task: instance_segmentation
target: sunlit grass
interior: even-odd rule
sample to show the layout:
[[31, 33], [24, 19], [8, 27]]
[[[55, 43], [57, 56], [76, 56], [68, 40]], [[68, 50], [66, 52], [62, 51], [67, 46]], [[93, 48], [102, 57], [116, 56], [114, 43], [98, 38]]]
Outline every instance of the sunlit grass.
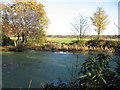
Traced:
[[116, 41], [120, 41], [120, 39], [105, 39], [107, 40]]
[[[47, 38], [47, 41], [53, 42], [64, 43], [70, 43], [75, 40], [78, 40], [75, 38]], [[104, 39], [107, 40], [116, 41], [120, 41], [120, 39]], [[86, 41], [90, 40], [92, 39], [83, 39]]]
[[[54, 37], [56, 38], [49, 37], [48, 36], [47, 41], [61, 43], [70, 43], [75, 40], [77, 40], [77, 38], [62, 38]], [[39, 42], [40, 44], [40, 40], [39, 39], [37, 40], [28, 39], [29, 42], [33, 43], [33, 42], [38, 44]], [[114, 39], [106, 39], [104, 40], [115, 41], [120, 41], [120, 39], [116, 39], [118, 38]], [[83, 39], [86, 41], [91, 40], [91, 38], [89, 39]], [[14, 40], [16, 38], [10, 38]], [[92, 37], [92, 39], [93, 39], [93, 38]]]
[[74, 40], [78, 40], [75, 38], [47, 38], [47, 41], [53, 42], [64, 43], [70, 43]]

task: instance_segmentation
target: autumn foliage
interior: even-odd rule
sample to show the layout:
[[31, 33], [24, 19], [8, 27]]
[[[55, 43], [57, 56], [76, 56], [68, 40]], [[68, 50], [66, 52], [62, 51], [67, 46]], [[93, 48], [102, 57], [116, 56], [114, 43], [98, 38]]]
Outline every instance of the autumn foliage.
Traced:
[[1, 19], [2, 23], [2, 33], [10, 37], [18, 38], [16, 39], [15, 40], [15, 45], [19, 44], [20, 43], [24, 43], [28, 42], [28, 39], [38, 39], [43, 41], [45, 40], [46, 32], [47, 31], [45, 31], [48, 26], [48, 22], [49, 22], [48, 18], [44, 9], [44, 7], [41, 3], [26, 1], [27, 2], [22, 1], [18, 2], [20, 1], [16, 1], [9, 4], [1, 3], [0, 3], [2, 7], [1, 8], [2, 12], [1, 10], [2, 20]]

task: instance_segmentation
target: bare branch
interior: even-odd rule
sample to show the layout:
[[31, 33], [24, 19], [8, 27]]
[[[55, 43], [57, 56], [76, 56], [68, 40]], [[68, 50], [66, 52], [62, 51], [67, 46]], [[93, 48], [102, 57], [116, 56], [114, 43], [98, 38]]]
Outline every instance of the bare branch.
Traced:
[[120, 29], [120, 27], [115, 24], [115, 21], [114, 24], [118, 29], [119, 31]]
[[79, 33], [79, 28], [78, 28], [74, 25], [71, 23], [71, 24], [75, 30]]
[[[72, 25], [72, 27], [75, 29], [74, 32], [75, 32], [75, 30], [78, 32], [74, 33], [75, 35], [79, 35], [79, 38], [81, 39], [87, 29], [90, 27], [88, 25], [87, 19], [82, 17], [82, 16], [80, 16], [78, 18], [74, 18], [74, 22], [71, 25]], [[72, 31], [73, 31], [73, 30]]]

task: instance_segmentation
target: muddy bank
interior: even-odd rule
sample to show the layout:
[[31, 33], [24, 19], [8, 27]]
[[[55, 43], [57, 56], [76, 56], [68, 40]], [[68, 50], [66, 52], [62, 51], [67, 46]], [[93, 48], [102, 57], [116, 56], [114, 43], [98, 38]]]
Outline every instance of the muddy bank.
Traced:
[[13, 46], [0, 46], [0, 51], [9, 51], [11, 47], [12, 48], [16, 48]]

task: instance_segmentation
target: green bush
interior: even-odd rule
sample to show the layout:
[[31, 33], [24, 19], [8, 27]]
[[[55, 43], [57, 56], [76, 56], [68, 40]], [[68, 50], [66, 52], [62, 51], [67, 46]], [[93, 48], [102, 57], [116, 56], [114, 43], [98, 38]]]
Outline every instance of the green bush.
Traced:
[[106, 41], [105, 40], [101, 40], [96, 39], [92, 40], [87, 41], [87, 45], [90, 46], [97, 47], [105, 45]]
[[110, 57], [103, 54], [99, 54], [95, 57], [89, 57], [83, 64], [81, 69], [80, 74], [84, 74], [81, 76], [80, 77], [80, 83], [83, 87], [92, 88], [102, 88], [108, 85], [106, 84], [108, 83], [105, 76], [106, 75], [110, 74], [109, 65]]
[[73, 44], [81, 46], [85, 46], [86, 45], [86, 41], [84, 40], [74, 40], [74, 42], [73, 40], [71, 44]]
[[[80, 80], [79, 78], [80, 83], [83, 87], [87, 87], [88, 89], [92, 88], [93, 89], [99, 89], [104, 90], [108, 89], [115, 90], [120, 90], [120, 85], [119, 87], [120, 79], [120, 63], [118, 62], [117, 61], [117, 65], [116, 68], [112, 68], [112, 70], [109, 63], [109, 61], [113, 59], [111, 57], [104, 54], [99, 54], [95, 57], [89, 57], [83, 64], [81, 70], [79, 74], [83, 74], [84, 75], [80, 76]], [[118, 58], [118, 60], [119, 62], [120, 58]]]
[[11, 40], [8, 36], [4, 35], [2, 35], [2, 46], [6, 46], [13, 45], [14, 44], [13, 40]]

